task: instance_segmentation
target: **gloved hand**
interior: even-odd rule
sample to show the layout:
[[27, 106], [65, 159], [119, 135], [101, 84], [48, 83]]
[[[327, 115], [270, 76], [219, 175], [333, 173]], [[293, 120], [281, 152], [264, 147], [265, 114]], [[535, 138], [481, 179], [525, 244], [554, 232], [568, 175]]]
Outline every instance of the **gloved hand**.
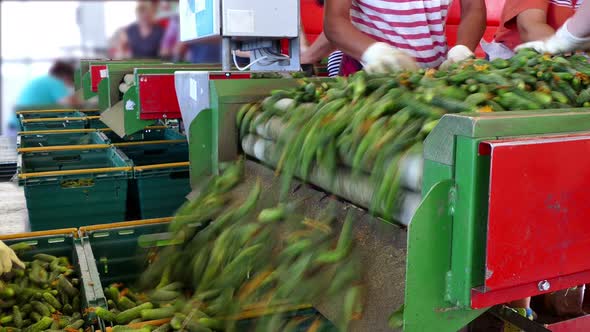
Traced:
[[24, 269], [25, 267], [24, 263], [18, 258], [13, 250], [4, 243], [5, 242], [0, 241], [0, 275], [11, 271], [14, 263], [15, 264]]
[[474, 53], [467, 47], [463, 45], [456, 45], [450, 49], [447, 55], [447, 59], [440, 65], [439, 69], [446, 70], [450, 66], [455, 63], [463, 61], [469, 58], [474, 57]]
[[364, 66], [364, 70], [370, 73], [385, 73], [394, 71], [409, 70], [417, 70], [418, 66], [413, 58], [404, 52], [383, 42], [377, 42], [373, 44], [363, 53], [361, 61]]
[[524, 43], [516, 47], [515, 52], [524, 49], [533, 49], [538, 52], [543, 54], [544, 53], [554, 54], [565, 53], [576, 51], [582, 51], [590, 49], [590, 38], [582, 38], [572, 35], [569, 31], [567, 27], [569, 20], [568, 20], [558, 29], [554, 35], [547, 39], [542, 41], [535, 41]]

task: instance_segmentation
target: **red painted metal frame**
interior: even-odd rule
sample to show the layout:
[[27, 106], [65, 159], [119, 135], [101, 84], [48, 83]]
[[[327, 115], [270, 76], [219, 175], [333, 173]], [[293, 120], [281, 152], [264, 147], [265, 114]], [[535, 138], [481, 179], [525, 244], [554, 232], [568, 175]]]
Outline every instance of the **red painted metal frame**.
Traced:
[[486, 258], [486, 276], [483, 287], [472, 290], [472, 308], [481, 308], [528, 296], [544, 293], [537, 288], [540, 281], [547, 280], [551, 285], [549, 292], [590, 282], [590, 259], [586, 256], [590, 249], [590, 203], [590, 133], [582, 134], [509, 139], [484, 142], [480, 145], [479, 154], [491, 154], [490, 169], [489, 201]]
[[552, 324], [545, 325], [545, 327], [553, 332], [559, 332], [590, 331], [590, 315], [583, 316], [567, 320]]
[[[140, 119], [144, 120], [161, 119], [174, 119], [182, 117], [174, 85], [175, 83], [174, 74], [170, 73], [164, 74], [140, 74], [138, 87], [139, 89], [139, 99]], [[247, 79], [251, 77], [249, 73], [210, 73], [210, 79]]]
[[92, 92], [97, 92], [98, 90], [98, 86], [101, 80], [107, 76], [106, 72], [107, 66], [105, 65], [91, 65], [90, 67], [91, 89]]

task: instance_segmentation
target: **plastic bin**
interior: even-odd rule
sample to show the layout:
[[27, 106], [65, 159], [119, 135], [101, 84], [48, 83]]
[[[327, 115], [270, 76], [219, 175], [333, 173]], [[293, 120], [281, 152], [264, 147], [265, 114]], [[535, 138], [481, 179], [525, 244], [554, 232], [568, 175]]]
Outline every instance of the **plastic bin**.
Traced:
[[[32, 260], [35, 254], [42, 253], [58, 256], [65, 256], [69, 258], [70, 262], [74, 267], [77, 275], [80, 279], [80, 289], [81, 303], [83, 308], [94, 307], [100, 304], [104, 297], [102, 293], [98, 294], [95, 293], [88, 263], [83, 247], [75, 228], [18, 234], [0, 236], [0, 240], [10, 245], [21, 242], [26, 242], [34, 248], [22, 255], [23, 260]], [[96, 320], [95, 314], [83, 309], [83, 316], [88, 324], [93, 324]]]
[[20, 129], [24, 131], [55, 129], [68, 129], [84, 128], [85, 125], [84, 120], [85, 114], [75, 110], [43, 110], [39, 111], [21, 111], [17, 113]]
[[129, 212], [128, 219], [147, 219], [163, 217], [174, 215], [177, 209], [186, 201], [186, 197], [191, 191], [189, 170], [188, 143], [184, 141], [168, 141], [176, 143], [166, 143], [162, 141], [154, 141], [150, 142], [132, 142], [115, 144], [134, 164], [133, 180], [130, 181], [128, 198], [129, 202]]
[[146, 141], [169, 140], [186, 140], [186, 136], [173, 129], [157, 127], [152, 128], [147, 128], [143, 130], [123, 138], [120, 137], [115, 133], [111, 131], [104, 133], [112, 143], [118, 143], [134, 141]]
[[[93, 277], [95, 290], [100, 287], [103, 298], [104, 294], [103, 289], [113, 283], [121, 283], [132, 287], [149, 264], [150, 257], [157, 255], [160, 249], [172, 244], [172, 234], [166, 232], [171, 218], [156, 219], [83, 227], [79, 231], [83, 244], [85, 253], [93, 276], [93, 262], [96, 267], [97, 277]], [[315, 318], [322, 318], [324, 323], [319, 331], [338, 331], [334, 326], [312, 307], [302, 307], [293, 309], [292, 307], [277, 308], [287, 317], [308, 318], [306, 326], [302, 326], [301, 331], [306, 331]], [[264, 312], [251, 310], [242, 314], [238, 327], [238, 331], [253, 331], [256, 321]], [[104, 321], [99, 324], [104, 329]]]
[[17, 148], [45, 147], [54, 146], [82, 145], [97, 144], [107, 144], [111, 141], [103, 133], [92, 130], [88, 131], [84, 129], [79, 131], [71, 131], [65, 132], [61, 131], [49, 132], [45, 134], [40, 133], [32, 134], [22, 134], [17, 137]]
[[91, 115], [93, 116], [87, 116], [87, 119], [86, 128], [91, 129], [97, 129], [108, 128], [108, 127], [105, 123], [100, 120], [100, 116], [96, 115]]
[[42, 230], [112, 222], [114, 220], [125, 220], [128, 179], [132, 176], [132, 165], [129, 160], [117, 150], [107, 145], [96, 145], [91, 148], [87, 146], [61, 148], [57, 147], [42, 148], [21, 154], [19, 159], [18, 172], [19, 184], [24, 185], [30, 224], [32, 230]]

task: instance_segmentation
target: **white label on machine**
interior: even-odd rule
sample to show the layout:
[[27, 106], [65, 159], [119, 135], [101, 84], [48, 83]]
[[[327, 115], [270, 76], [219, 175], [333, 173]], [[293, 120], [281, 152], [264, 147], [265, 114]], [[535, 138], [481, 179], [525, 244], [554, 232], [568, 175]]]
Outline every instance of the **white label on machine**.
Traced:
[[232, 34], [239, 33], [237, 34], [250, 33], [255, 33], [254, 14], [254, 10], [238, 10], [228, 9], [226, 12], [226, 22], [227, 22], [226, 29], [227, 34]]
[[197, 101], [197, 82], [195, 79], [191, 78], [190, 77], [190, 82], [189, 93], [191, 98], [195, 101]]
[[206, 0], [195, 0], [195, 12], [198, 13], [202, 11], [206, 10]]
[[100, 72], [100, 77], [102, 78], [106, 78], [108, 75], [108, 70], [106, 69], [101, 69]]
[[127, 100], [126, 104], [125, 105], [125, 110], [130, 111], [134, 111], [135, 106], [135, 102], [134, 102], [131, 100]]

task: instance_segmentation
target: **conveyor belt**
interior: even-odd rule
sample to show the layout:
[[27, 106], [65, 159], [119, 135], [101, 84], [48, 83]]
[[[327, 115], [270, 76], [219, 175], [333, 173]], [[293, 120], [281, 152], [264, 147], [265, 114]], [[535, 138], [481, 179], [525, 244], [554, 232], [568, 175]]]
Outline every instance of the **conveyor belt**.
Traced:
[[[289, 201], [305, 199], [302, 214], [312, 217], [329, 208], [333, 208], [337, 213], [338, 220], [343, 221], [348, 212], [352, 212], [356, 218], [354, 230], [357, 245], [356, 250], [360, 253], [364, 275], [364, 284], [366, 288], [365, 300], [371, 299], [365, 303], [363, 318], [352, 323], [351, 331], [369, 331], [373, 332], [386, 331], [392, 331], [387, 327], [388, 316], [403, 303], [404, 297], [407, 231], [403, 228], [383, 221], [370, 216], [365, 210], [357, 208], [348, 203], [328, 198], [326, 194], [302, 183], [295, 181], [292, 186], [293, 192], [289, 196]], [[273, 170], [261, 164], [251, 161], [246, 161], [246, 182], [236, 189], [239, 195], [247, 195], [254, 182], [260, 179], [263, 192], [274, 192], [278, 189], [279, 184]], [[330, 299], [314, 304], [328, 319], [332, 318], [344, 301], [340, 298]]]

